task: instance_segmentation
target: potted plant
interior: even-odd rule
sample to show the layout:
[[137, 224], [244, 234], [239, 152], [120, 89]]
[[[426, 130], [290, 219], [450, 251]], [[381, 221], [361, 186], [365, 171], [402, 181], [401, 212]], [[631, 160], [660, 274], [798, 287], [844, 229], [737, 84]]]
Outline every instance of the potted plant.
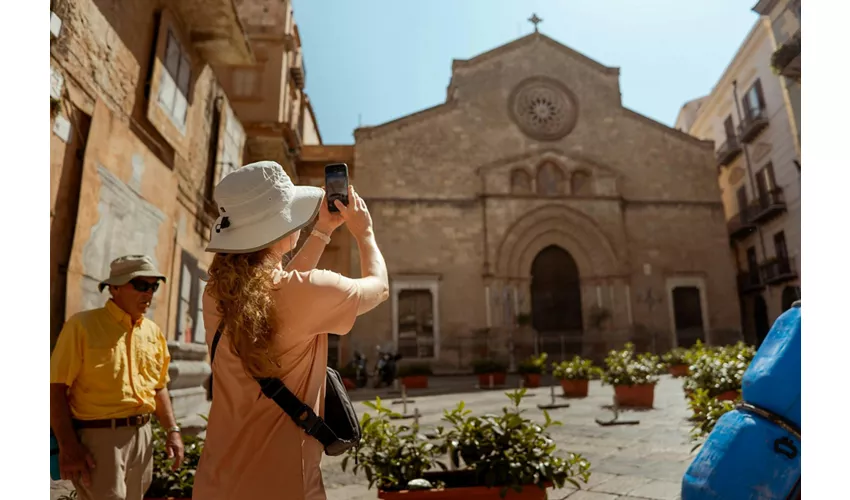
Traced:
[[690, 368], [690, 373], [685, 382], [685, 392], [692, 399], [698, 389], [705, 389], [710, 397], [723, 401], [734, 401], [740, 397], [743, 376], [751, 361], [754, 356], [755, 349], [742, 343], [736, 345], [712, 350], [703, 350], [701, 356], [694, 360]]
[[[449, 424], [448, 429], [438, 428], [435, 441], [429, 442], [419, 435], [417, 427], [395, 426], [389, 420], [392, 412], [377, 405], [369, 405], [380, 413], [375, 417], [362, 417], [363, 439], [359, 448], [352, 449], [343, 461], [343, 469], [353, 457], [356, 471], [363, 470], [371, 486], [377, 485], [379, 498], [390, 500], [508, 499], [519, 500], [541, 500], [546, 498], [546, 486], [562, 487], [568, 482], [579, 488], [578, 481], [587, 482], [590, 475], [590, 463], [579, 455], [570, 453], [563, 457], [555, 455], [556, 447], [547, 431], [550, 426], [561, 425], [544, 412], [545, 423], [539, 424], [525, 417], [519, 407], [527, 389], [522, 389], [507, 394], [513, 404], [498, 415], [472, 416], [462, 401], [454, 409], [444, 411], [443, 420]], [[456, 470], [449, 470], [435, 458], [446, 453]], [[440, 470], [430, 470], [436, 464]]]
[[553, 364], [553, 376], [560, 381], [563, 391], [564, 396], [572, 398], [585, 398], [588, 394], [588, 385], [590, 379], [601, 373], [600, 369], [594, 366], [591, 360], [576, 356], [571, 360]]
[[493, 386], [500, 386], [505, 384], [507, 369], [507, 364], [493, 359], [481, 359], [473, 362], [473, 371], [478, 377], [479, 386], [483, 388], [491, 386], [491, 379]]
[[676, 378], [686, 376], [688, 373], [690, 363], [687, 360], [688, 349], [677, 347], [662, 356], [663, 361], [668, 365], [668, 370], [671, 375]]
[[654, 400], [654, 389], [664, 365], [660, 361], [658, 356], [647, 354], [636, 355], [633, 344], [628, 342], [621, 351], [612, 350], [605, 359], [606, 368], [602, 376], [603, 383], [614, 386], [615, 394], [618, 405], [622, 407], [652, 408]]
[[152, 482], [145, 496], [145, 500], [190, 500], [192, 497], [195, 473], [197, 469], [203, 447], [204, 440], [198, 436], [186, 435], [182, 436], [184, 447], [184, 460], [177, 472], [171, 469], [172, 459], [168, 458], [166, 448], [166, 432], [156, 420], [152, 424], [153, 470]]
[[531, 356], [522, 362], [518, 367], [518, 371], [523, 377], [523, 383], [524, 387], [536, 388], [540, 386], [541, 375], [545, 372], [545, 363], [548, 357], [548, 354], [544, 352], [536, 356]]
[[689, 402], [689, 406], [692, 411], [691, 421], [695, 423], [691, 431], [691, 440], [699, 443], [691, 450], [693, 451], [701, 445], [701, 441], [710, 434], [720, 417], [726, 413], [734, 409], [734, 403], [730, 401], [720, 400], [714, 397], [710, 396], [708, 390], [704, 389], [697, 389], [694, 393]]
[[414, 363], [400, 366], [398, 370], [398, 375], [401, 380], [402, 385], [408, 389], [424, 389], [428, 387], [428, 377], [433, 374], [430, 364], [424, 363]]

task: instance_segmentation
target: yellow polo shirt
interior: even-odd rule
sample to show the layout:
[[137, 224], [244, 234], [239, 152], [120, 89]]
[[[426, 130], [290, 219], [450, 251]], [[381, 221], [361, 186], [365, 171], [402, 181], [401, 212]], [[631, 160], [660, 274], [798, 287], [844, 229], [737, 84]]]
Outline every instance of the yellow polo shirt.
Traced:
[[166, 387], [169, 380], [168, 369], [170, 358], [164, 334], [154, 322], [144, 317], [133, 325], [129, 316], [110, 299], [105, 307], [76, 314], [65, 323], [51, 357], [51, 384], [60, 383], [69, 386], [69, 404], [73, 418], [83, 420], [117, 418], [154, 412], [155, 406], [154, 396], [157, 390]]

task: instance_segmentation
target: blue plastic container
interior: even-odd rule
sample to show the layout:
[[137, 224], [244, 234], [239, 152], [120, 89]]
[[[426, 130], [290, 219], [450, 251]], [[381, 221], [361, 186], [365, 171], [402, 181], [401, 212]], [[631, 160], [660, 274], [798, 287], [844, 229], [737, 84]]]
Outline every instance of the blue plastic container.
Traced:
[[55, 437], [51, 430], [50, 437], [50, 472], [52, 480], [60, 480], [59, 459], [59, 451], [58, 442]]
[[[685, 474], [682, 484], [682, 500], [703, 500], [712, 499], [735, 500], [763, 500], [799, 498], [801, 471], [801, 442], [793, 433], [770, 421], [749, 411], [736, 409], [722, 416]], [[798, 429], [800, 425], [801, 346], [800, 331], [801, 318], [798, 304], [778, 318], [744, 376], [742, 398], [746, 402], [774, 413]]]

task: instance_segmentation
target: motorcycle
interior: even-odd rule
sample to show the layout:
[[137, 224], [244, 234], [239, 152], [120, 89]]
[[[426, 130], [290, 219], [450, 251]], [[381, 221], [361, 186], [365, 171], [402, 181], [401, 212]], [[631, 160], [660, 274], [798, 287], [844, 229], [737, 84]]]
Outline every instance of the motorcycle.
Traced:
[[369, 375], [367, 367], [367, 359], [360, 351], [355, 351], [352, 359], [346, 366], [344, 370], [347, 375], [346, 376], [352, 380], [355, 388], [364, 388], [368, 383]]
[[393, 354], [388, 351], [382, 351], [380, 346], [377, 347], [378, 357], [375, 369], [375, 377], [376, 379], [374, 387], [379, 388], [385, 385], [388, 387], [392, 385], [397, 376], [398, 368], [398, 361], [403, 357], [399, 354]]

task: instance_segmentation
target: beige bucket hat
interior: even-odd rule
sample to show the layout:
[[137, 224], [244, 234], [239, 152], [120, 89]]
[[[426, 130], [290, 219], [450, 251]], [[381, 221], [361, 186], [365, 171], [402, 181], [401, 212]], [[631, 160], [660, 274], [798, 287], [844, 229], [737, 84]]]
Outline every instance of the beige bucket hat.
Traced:
[[318, 215], [324, 192], [321, 188], [309, 186], [296, 186], [278, 163], [271, 161], [260, 161], [242, 167], [225, 176], [215, 188], [214, 197], [219, 208], [220, 215], [211, 229], [210, 242], [205, 251], [219, 253], [249, 253], [266, 248], [307, 225]]
[[145, 255], [128, 255], [117, 258], [110, 263], [110, 274], [109, 278], [101, 282], [98, 287], [100, 292], [108, 286], [121, 286], [126, 284], [136, 277], [149, 277], [161, 279], [164, 283], [167, 279], [162, 273], [157, 270], [151, 258]]

